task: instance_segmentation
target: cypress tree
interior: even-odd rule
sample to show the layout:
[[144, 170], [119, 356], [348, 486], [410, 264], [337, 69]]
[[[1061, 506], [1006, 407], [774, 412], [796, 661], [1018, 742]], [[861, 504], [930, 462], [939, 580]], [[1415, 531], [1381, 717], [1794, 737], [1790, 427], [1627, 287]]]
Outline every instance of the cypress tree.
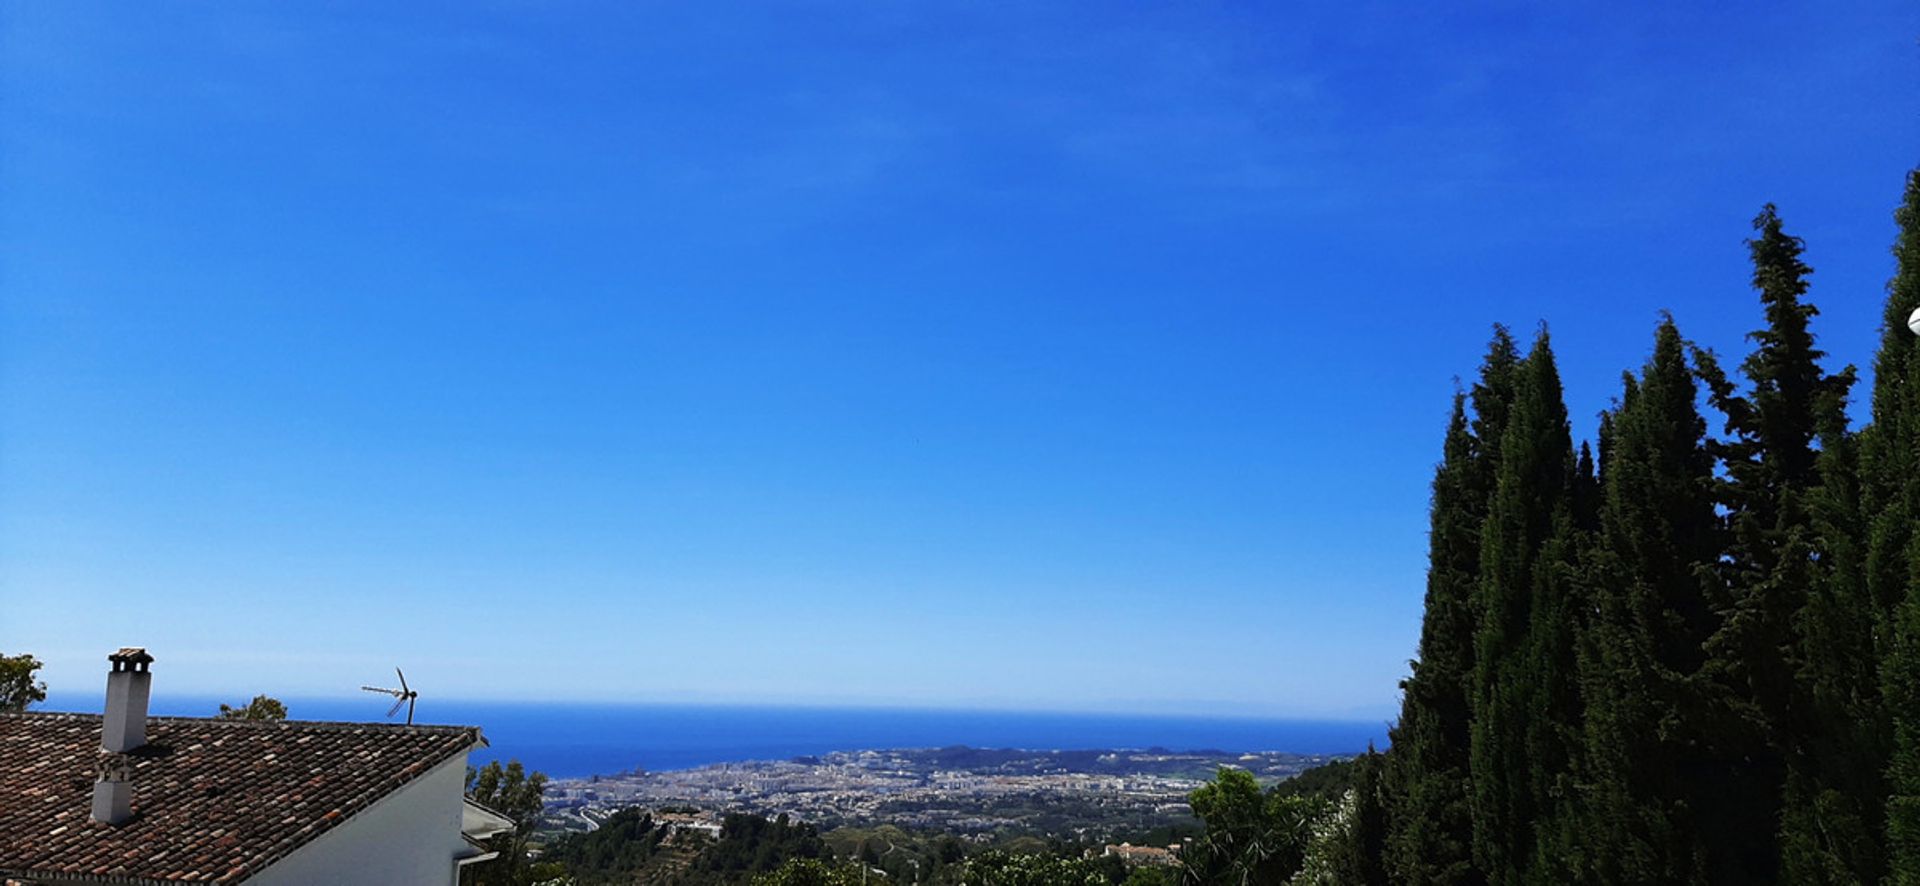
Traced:
[[1920, 304], [1920, 171], [1909, 174], [1903, 203], [1896, 215], [1899, 231], [1895, 249], [1897, 273], [1889, 285], [1880, 347], [1876, 356], [1872, 425], [1861, 433], [1861, 500], [1867, 538], [1865, 586], [1882, 619], [1875, 632], [1883, 664], [1885, 704], [1892, 717], [1894, 746], [1889, 770], [1890, 794], [1886, 810], [1890, 880], [1899, 886], [1920, 886], [1920, 536], [1912, 525], [1920, 516], [1920, 341], [1906, 327], [1906, 319]]
[[1689, 681], [1702, 664], [1702, 646], [1716, 625], [1700, 571], [1718, 558], [1719, 542], [1713, 495], [1713, 463], [1705, 447], [1705, 423], [1696, 406], [1697, 390], [1679, 331], [1669, 317], [1657, 329], [1653, 354], [1638, 379], [1628, 374], [1620, 403], [1603, 421], [1603, 493], [1598, 516], [1598, 535], [1584, 569], [1591, 611], [1580, 644], [1581, 685], [1587, 705], [1583, 734], [1588, 784], [1581, 824], [1592, 876], [1602, 883], [1708, 883], [1705, 852], [1697, 830], [1694, 791], [1685, 776], [1700, 765], [1698, 743], [1690, 720]]
[[1472, 636], [1476, 620], [1470, 604], [1477, 571], [1479, 529], [1486, 497], [1474, 484], [1476, 445], [1467, 423], [1464, 395], [1455, 394], [1442, 460], [1433, 482], [1428, 582], [1419, 655], [1403, 685], [1403, 708], [1392, 734], [1388, 778], [1394, 805], [1386, 859], [1397, 881], [1412, 884], [1471, 884], [1478, 881], [1472, 868], [1470, 846], [1472, 823], [1467, 792], [1469, 710], [1465, 686], [1472, 659]]
[[[1597, 531], [1602, 492], [1597, 464], [1591, 448], [1584, 440], [1579, 446], [1572, 488], [1572, 506], [1575, 527], [1581, 532], [1589, 533]], [[1607, 429], [1603, 427], [1601, 433], [1606, 434]]]
[[[1729, 548], [1719, 570], [1730, 600], [1724, 623], [1709, 643], [1705, 680], [1718, 690], [1713, 736], [1721, 760], [1728, 761], [1711, 819], [1720, 837], [1709, 839], [1715, 876], [1725, 882], [1770, 883], [1779, 880], [1783, 846], [1804, 846], [1805, 835], [1780, 835], [1809, 823], [1782, 820], [1790, 767], [1806, 779], [1805, 741], [1809, 715], [1796, 663], [1823, 652], [1804, 648], [1800, 635], [1803, 612], [1815, 584], [1823, 580], [1824, 547], [1812, 512], [1821, 482], [1819, 436], [1834, 437], [1845, 425], [1841, 409], [1852, 374], [1825, 375], [1809, 326], [1815, 307], [1801, 301], [1811, 269], [1800, 259], [1805, 244], [1785, 233], [1775, 207], [1769, 204], [1755, 220], [1756, 237], [1749, 241], [1755, 287], [1764, 306], [1767, 326], [1748, 337], [1757, 345], [1741, 367], [1752, 388], [1740, 397], [1708, 354], [1700, 363], [1714, 400], [1726, 415], [1729, 438], [1712, 447], [1724, 462], [1727, 478], [1719, 487], [1731, 532]], [[1787, 867], [1800, 872], [1808, 862], [1797, 858]]]
[[1576, 649], [1587, 604], [1574, 567], [1588, 541], [1575, 515], [1583, 480], [1575, 460], [1565, 508], [1555, 512], [1550, 536], [1539, 552], [1535, 569], [1522, 675], [1529, 698], [1526, 732], [1530, 800], [1538, 814], [1531, 863], [1525, 870], [1528, 882], [1558, 884], [1594, 883], [1579, 816], [1578, 774], [1586, 765], [1581, 737], [1585, 713], [1579, 690]]
[[1367, 753], [1354, 761], [1354, 786], [1346, 827], [1340, 836], [1341, 843], [1334, 848], [1333, 872], [1343, 886], [1385, 886], [1390, 882], [1384, 866], [1387, 813], [1383, 781], [1386, 757], [1370, 748]]
[[1393, 733], [1385, 777], [1390, 803], [1386, 863], [1396, 883], [1474, 886], [1485, 881], [1472, 862], [1473, 817], [1469, 799], [1470, 679], [1473, 673], [1474, 635], [1480, 621], [1476, 606], [1481, 537], [1499, 446], [1495, 442], [1505, 431], [1517, 380], [1519, 353], [1507, 329], [1497, 326], [1472, 394], [1473, 418], [1468, 420], [1465, 398], [1456, 394], [1441, 461], [1433, 483], [1428, 583], [1419, 657], [1403, 687], [1403, 710]]
[[[1812, 556], [1809, 583], [1807, 598], [1795, 620], [1793, 719], [1787, 729], [1790, 746], [1781, 832], [1784, 880], [1796, 884], [1848, 884], [1877, 882], [1884, 871], [1883, 822], [1890, 729], [1882, 703], [1874, 638], [1877, 619], [1864, 582], [1864, 551], [1857, 478], [1856, 441], [1835, 427], [1823, 431], [1820, 458], [1821, 485], [1810, 492], [1812, 543], [1789, 548]], [[1836, 421], [1842, 410], [1836, 405], [1830, 412]]]
[[1473, 711], [1470, 750], [1475, 863], [1492, 884], [1516, 884], [1526, 881], [1537, 860], [1537, 836], [1554, 832], [1545, 819], [1553, 809], [1550, 783], [1564, 773], [1561, 679], [1571, 686], [1571, 674], [1559, 674], [1556, 659], [1570, 653], [1570, 645], [1556, 650], [1551, 645], [1564, 639], [1564, 585], [1558, 578], [1570, 553], [1572, 522], [1570, 498], [1574, 458], [1559, 376], [1544, 329], [1517, 372], [1517, 384], [1495, 468], [1496, 481], [1482, 533], [1472, 694]]
[[1473, 460], [1474, 482], [1484, 496], [1491, 497], [1520, 380], [1521, 359], [1517, 345], [1506, 326], [1496, 324], [1478, 379], [1472, 390], [1471, 403], [1474, 415], [1470, 430], [1478, 446], [1478, 457]]

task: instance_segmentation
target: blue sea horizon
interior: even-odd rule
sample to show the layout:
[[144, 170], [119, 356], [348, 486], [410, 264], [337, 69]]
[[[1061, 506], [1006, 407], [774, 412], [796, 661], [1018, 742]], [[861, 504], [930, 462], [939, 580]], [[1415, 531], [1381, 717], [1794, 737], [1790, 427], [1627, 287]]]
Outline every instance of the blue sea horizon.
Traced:
[[[555, 778], [588, 777], [638, 769], [660, 771], [753, 760], [783, 760], [838, 751], [954, 746], [1056, 750], [1145, 748], [1345, 755], [1387, 745], [1385, 722], [1104, 713], [653, 703], [606, 703], [447, 700], [422, 700], [415, 722], [480, 726], [490, 745], [473, 756], [476, 763], [513, 759]], [[289, 698], [284, 698], [293, 719], [382, 722], [387, 703], [376, 697]], [[227, 699], [157, 695], [150, 711], [157, 716], [209, 716]], [[35, 709], [99, 712], [100, 698], [58, 692]]]

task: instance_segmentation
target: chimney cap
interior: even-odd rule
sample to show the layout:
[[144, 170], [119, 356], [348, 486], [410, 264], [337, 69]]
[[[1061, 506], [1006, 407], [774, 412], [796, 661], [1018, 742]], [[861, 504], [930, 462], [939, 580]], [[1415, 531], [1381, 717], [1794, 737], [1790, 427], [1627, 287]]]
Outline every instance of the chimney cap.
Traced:
[[115, 671], [128, 670], [145, 671], [147, 666], [153, 662], [154, 658], [141, 647], [123, 647], [108, 656], [109, 662], [113, 664]]

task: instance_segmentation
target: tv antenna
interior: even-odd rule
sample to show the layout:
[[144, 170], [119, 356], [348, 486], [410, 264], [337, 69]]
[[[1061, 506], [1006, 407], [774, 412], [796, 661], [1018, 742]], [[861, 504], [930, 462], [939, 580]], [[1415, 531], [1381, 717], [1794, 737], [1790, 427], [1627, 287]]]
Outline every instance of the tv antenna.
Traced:
[[403, 704], [407, 709], [407, 724], [412, 725], [414, 710], [414, 704], [419, 692], [410, 689], [401, 670], [396, 666], [396, 674], [399, 678], [400, 688], [396, 689], [362, 685], [361, 690], [372, 692], [381, 693], [393, 696], [396, 700], [385, 716], [390, 719], [398, 712]]

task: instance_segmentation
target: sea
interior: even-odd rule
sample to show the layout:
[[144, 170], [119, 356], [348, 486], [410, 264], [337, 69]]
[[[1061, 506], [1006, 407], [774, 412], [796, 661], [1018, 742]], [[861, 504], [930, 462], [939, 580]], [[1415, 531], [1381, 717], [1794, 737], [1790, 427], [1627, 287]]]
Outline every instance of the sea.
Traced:
[[[1385, 722], [1008, 711], [657, 704], [502, 702], [422, 699], [416, 708], [416, 723], [478, 725], [489, 744], [474, 761], [515, 760], [557, 779], [637, 771], [660, 771], [753, 760], [782, 760], [839, 751], [954, 746], [1045, 750], [1124, 749], [1210, 750], [1234, 752], [1272, 751], [1324, 755], [1354, 754], [1387, 743]], [[386, 702], [372, 698], [285, 698], [292, 719], [385, 722]], [[222, 699], [155, 696], [150, 712], [157, 716], [210, 716]], [[99, 712], [100, 698], [57, 694], [35, 709]]]

